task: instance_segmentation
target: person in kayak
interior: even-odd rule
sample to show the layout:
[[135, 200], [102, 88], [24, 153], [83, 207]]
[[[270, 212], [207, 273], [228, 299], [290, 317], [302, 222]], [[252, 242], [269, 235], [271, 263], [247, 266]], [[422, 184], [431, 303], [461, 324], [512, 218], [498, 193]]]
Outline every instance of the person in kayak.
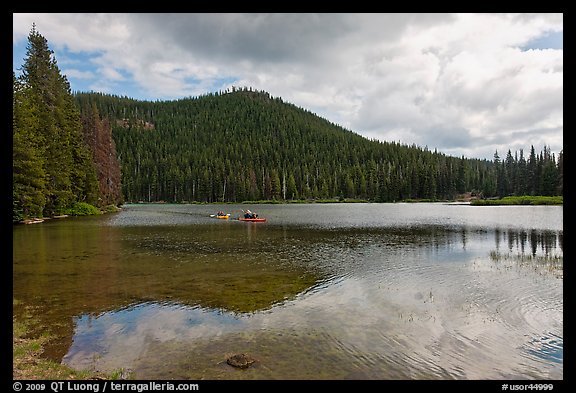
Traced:
[[257, 218], [258, 216], [258, 215], [252, 212], [249, 209], [245, 211], [244, 218]]

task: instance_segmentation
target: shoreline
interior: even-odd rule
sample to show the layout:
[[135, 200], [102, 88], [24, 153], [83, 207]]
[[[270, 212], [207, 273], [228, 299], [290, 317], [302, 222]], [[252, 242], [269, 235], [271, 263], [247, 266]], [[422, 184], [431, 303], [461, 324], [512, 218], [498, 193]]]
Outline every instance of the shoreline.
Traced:
[[44, 222], [48, 220], [59, 219], [63, 219], [71, 217], [76, 217], [93, 216], [105, 214], [118, 212], [122, 210], [122, 208], [114, 205], [109, 205], [102, 208], [93, 207], [98, 210], [98, 214], [62, 214], [49, 217], [32, 217], [26, 218], [22, 220], [17, 221], [13, 221], [13, 225], [20, 224], [28, 225], [32, 224], [36, 224]]

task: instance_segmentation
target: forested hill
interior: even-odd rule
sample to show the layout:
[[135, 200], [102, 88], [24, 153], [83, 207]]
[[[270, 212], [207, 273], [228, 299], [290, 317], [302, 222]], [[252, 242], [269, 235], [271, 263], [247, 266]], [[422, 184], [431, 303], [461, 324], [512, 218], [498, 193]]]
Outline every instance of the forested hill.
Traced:
[[88, 108], [96, 106], [101, 116], [109, 119], [122, 169], [123, 195], [126, 201], [165, 201], [169, 202], [271, 200], [346, 197], [386, 202], [412, 198], [449, 199], [462, 192], [475, 191], [490, 197], [498, 193], [498, 168], [492, 161], [452, 157], [415, 146], [370, 140], [332, 123], [310, 112], [263, 92], [242, 89], [230, 92], [209, 94], [204, 96], [173, 101], [142, 101], [97, 93], [76, 93], [75, 97], [82, 113]]

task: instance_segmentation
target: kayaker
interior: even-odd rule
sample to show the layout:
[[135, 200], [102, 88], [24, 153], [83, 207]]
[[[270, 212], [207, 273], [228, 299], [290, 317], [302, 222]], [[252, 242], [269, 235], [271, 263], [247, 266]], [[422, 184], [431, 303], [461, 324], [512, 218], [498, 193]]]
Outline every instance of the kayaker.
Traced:
[[252, 212], [248, 209], [247, 209], [244, 215], [244, 218], [257, 218], [258, 216], [258, 215]]

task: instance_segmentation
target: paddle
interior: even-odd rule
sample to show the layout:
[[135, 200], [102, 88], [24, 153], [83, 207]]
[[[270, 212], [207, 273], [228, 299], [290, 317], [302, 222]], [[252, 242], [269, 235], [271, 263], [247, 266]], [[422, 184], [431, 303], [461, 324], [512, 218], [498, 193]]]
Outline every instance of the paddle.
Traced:
[[250, 216], [250, 218], [256, 218], [259, 216], [253, 212], [252, 213], [249, 209], [246, 213], [242, 208], [241, 210], [244, 214], [248, 213]]

